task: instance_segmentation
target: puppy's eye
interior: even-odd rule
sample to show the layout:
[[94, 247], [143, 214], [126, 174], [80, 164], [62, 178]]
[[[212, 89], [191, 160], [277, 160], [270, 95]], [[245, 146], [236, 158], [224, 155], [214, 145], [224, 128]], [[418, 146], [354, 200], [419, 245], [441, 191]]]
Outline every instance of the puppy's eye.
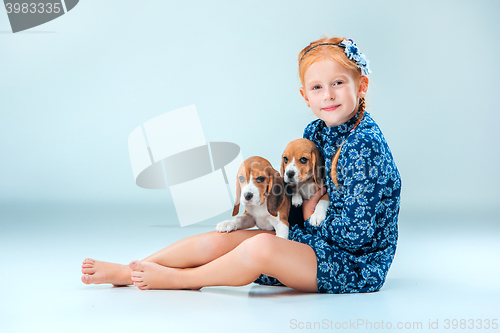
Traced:
[[283, 160], [286, 165], [288, 162], [288, 158], [287, 157], [283, 157]]
[[304, 157], [302, 157], [299, 161], [301, 162], [299, 163], [306, 164], [308, 161], [308, 159]]
[[246, 180], [245, 179], [243, 176], [241, 176], [238, 178], [241, 184], [242, 183]]
[[259, 177], [257, 177], [256, 180], [257, 183], [262, 183], [265, 179], [265, 177], [261, 176]]

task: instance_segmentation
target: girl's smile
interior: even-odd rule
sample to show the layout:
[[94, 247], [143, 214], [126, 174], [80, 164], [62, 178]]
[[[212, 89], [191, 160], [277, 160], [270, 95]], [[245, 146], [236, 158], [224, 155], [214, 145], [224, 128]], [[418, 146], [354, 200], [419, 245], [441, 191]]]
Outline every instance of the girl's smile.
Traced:
[[304, 77], [304, 86], [300, 90], [301, 94], [315, 115], [326, 123], [327, 127], [338, 126], [348, 121], [356, 112], [358, 104], [358, 98], [364, 96], [368, 83], [368, 79], [363, 76], [359, 87], [356, 83], [351, 73], [337, 62], [329, 59], [313, 62], [306, 71]]
[[330, 106], [322, 108], [322, 110], [327, 112], [329, 111], [333, 111], [337, 109], [340, 105], [333, 105], [331, 106]]

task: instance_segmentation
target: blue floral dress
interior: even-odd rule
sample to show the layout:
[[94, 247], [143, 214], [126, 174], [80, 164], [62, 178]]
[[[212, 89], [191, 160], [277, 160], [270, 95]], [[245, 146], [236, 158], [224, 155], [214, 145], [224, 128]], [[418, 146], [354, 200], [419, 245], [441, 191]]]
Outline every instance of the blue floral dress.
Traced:
[[[360, 124], [351, 132], [357, 120], [356, 116], [338, 127], [327, 127], [323, 121], [318, 119], [310, 123], [304, 131], [304, 137], [314, 142], [321, 151], [325, 159], [326, 181], [330, 203], [325, 220], [319, 227], [310, 226], [309, 220], [305, 221], [304, 228], [294, 224], [289, 231], [289, 239], [309, 245], [314, 249], [317, 259], [317, 279], [318, 291], [324, 293], [345, 293], [374, 292], [382, 287], [395, 254], [398, 234], [397, 224], [400, 204], [401, 179], [387, 143], [378, 126], [366, 111]], [[338, 190], [331, 179], [332, 160], [338, 148], [341, 150], [337, 166]], [[283, 285], [275, 278], [262, 275], [254, 282], [269, 285]]]

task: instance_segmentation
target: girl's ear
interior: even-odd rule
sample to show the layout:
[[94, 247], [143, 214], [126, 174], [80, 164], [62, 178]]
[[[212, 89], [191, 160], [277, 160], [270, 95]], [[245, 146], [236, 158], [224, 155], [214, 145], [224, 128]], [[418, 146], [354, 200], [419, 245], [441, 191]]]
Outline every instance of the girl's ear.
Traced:
[[309, 108], [310, 104], [309, 106], [309, 101], [305, 92], [304, 88], [302, 87], [301, 86], [300, 91], [301, 95], [304, 99], [306, 102]]
[[366, 97], [365, 96], [366, 92], [367, 92], [369, 81], [368, 77], [366, 76], [361, 76], [360, 81], [358, 94], [358, 98]]

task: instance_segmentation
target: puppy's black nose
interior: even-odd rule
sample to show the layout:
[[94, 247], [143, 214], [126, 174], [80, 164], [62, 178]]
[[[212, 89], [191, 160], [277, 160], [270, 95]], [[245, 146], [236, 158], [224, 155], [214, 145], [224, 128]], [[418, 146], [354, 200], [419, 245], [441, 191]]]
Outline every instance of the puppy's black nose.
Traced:
[[295, 174], [295, 171], [291, 170], [289, 171], [287, 171], [286, 174], [288, 178], [293, 178]]
[[247, 194], [246, 192], [244, 196], [247, 201], [251, 200], [253, 196], [253, 193], [249, 192]]

